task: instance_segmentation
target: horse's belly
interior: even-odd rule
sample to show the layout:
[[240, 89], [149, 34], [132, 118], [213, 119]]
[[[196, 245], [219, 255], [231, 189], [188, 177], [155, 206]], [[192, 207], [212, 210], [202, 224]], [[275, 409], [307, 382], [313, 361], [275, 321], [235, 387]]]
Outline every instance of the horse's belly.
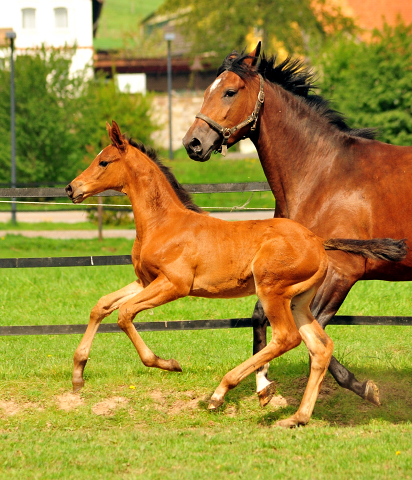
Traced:
[[237, 298], [249, 296], [256, 293], [254, 280], [252, 276], [246, 278], [242, 277], [230, 278], [226, 278], [222, 281], [204, 282], [200, 279], [196, 279], [190, 292], [190, 296], [210, 298]]
[[403, 262], [393, 262], [375, 261], [367, 260], [365, 272], [360, 280], [375, 280], [398, 281], [412, 281], [412, 262], [409, 255]]

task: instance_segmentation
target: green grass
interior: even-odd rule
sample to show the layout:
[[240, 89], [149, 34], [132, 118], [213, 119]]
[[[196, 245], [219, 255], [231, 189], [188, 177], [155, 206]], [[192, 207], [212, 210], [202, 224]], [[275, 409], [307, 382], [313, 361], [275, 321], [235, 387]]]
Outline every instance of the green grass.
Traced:
[[[308, 370], [306, 349], [303, 345], [272, 362], [270, 376], [278, 380], [278, 393], [290, 401], [285, 409], [269, 405], [263, 410], [258, 406], [252, 375], [229, 393], [222, 408], [216, 413], [207, 412], [207, 399], [226, 372], [250, 356], [252, 348], [252, 332], [248, 329], [172, 332], [147, 332], [141, 336], [159, 356], [178, 359], [183, 369], [181, 375], [143, 367], [129, 339], [123, 334], [101, 334], [96, 336], [85, 372], [86, 384], [79, 397], [82, 403], [73, 409], [62, 410], [71, 387], [72, 356], [80, 340], [80, 335], [21, 337], [0, 337], [0, 478], [87, 479], [212, 479], [217, 478], [274, 479], [406, 479], [412, 476], [412, 346], [409, 327], [350, 327], [336, 326], [327, 328], [335, 343], [335, 356], [361, 379], [371, 378], [379, 384], [383, 405], [379, 408], [367, 404], [353, 394], [339, 388], [328, 373], [309, 426], [293, 431], [279, 430], [273, 426], [276, 421], [294, 413], [302, 396]], [[39, 269], [7, 269], [1, 271], [0, 321], [1, 325], [20, 325], [86, 323], [90, 310], [99, 297], [134, 280], [133, 268], [124, 266]], [[87, 241], [34, 239], [8, 235], [0, 243], [0, 257], [124, 254], [130, 252], [132, 242], [124, 240]], [[412, 293], [410, 283], [360, 282], [351, 292], [339, 313], [370, 315], [410, 315]], [[237, 300], [183, 299], [139, 315], [137, 321], [241, 317], [250, 315], [255, 297]], [[122, 398], [117, 408], [103, 410], [102, 403], [114, 398]], [[106, 322], [117, 321], [114, 313]]]
[[141, 29], [140, 22], [147, 16], [155, 11], [163, 2], [163, 0], [105, 0], [99, 22], [97, 35], [93, 42], [95, 49], [116, 49], [124, 47], [125, 37], [129, 34], [135, 34]]

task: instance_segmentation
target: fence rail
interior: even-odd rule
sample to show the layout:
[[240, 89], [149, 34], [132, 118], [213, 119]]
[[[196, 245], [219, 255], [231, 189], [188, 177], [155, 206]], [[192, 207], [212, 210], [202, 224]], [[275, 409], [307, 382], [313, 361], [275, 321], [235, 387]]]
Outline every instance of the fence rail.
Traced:
[[[35, 258], [0, 258], [0, 268], [22, 268], [63, 267], [131, 265], [131, 255], [116, 255], [113, 256], [59, 257]], [[243, 328], [252, 326], [252, 320], [248, 318], [239, 318], [235, 319], [205, 320], [160, 322], [139, 322], [133, 323], [138, 331], [171, 331], [230, 328]], [[39, 325], [35, 326], [0, 326], [0, 336], [81, 334], [85, 332], [87, 325]], [[248, 183], [192, 184], [183, 186], [191, 193], [214, 193], [270, 191], [268, 182], [250, 182]], [[412, 326], [412, 317], [394, 316], [334, 316], [329, 325], [377, 325]], [[48, 198], [67, 197], [63, 188], [41, 188], [0, 188], [0, 197], [7, 198]], [[101, 324], [97, 333], [112, 333], [121, 331], [116, 323]], [[120, 196], [124, 194], [110, 190], [97, 195], [101, 196]]]
[[[246, 183], [230, 183], [208, 184], [184, 184], [183, 187], [191, 194], [211, 193], [252, 192], [271, 191], [268, 182], [248, 182]], [[38, 187], [34, 188], [0, 188], [0, 198], [53, 198], [68, 197], [64, 189], [65, 188], [59, 188]], [[124, 194], [113, 190], [108, 190], [95, 196], [124, 196]]]

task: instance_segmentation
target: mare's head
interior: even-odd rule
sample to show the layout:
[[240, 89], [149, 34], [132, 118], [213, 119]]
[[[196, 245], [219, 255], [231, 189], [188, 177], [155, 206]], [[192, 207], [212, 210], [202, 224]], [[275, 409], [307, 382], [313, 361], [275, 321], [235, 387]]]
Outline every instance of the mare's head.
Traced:
[[[234, 127], [238, 126], [252, 114], [256, 106], [260, 88], [260, 81], [255, 68], [260, 52], [260, 41], [255, 50], [248, 55], [239, 56], [235, 52], [228, 56], [218, 72], [217, 78], [205, 91], [203, 104], [200, 111], [200, 117], [195, 120], [183, 139], [183, 143], [190, 158], [197, 161], [207, 161], [214, 150], [219, 150], [224, 140], [224, 133], [218, 127], [226, 128], [227, 147], [231, 146], [248, 134], [253, 126], [254, 120], [234, 131]], [[232, 128], [232, 132], [227, 131]]]
[[111, 126], [107, 123], [107, 130], [112, 143], [101, 151], [86, 170], [73, 180], [65, 189], [70, 199], [75, 203], [80, 203], [85, 199], [109, 189], [122, 191], [126, 180], [127, 170], [127, 157], [130, 147], [128, 140], [123, 136], [117, 123], [113, 121]]

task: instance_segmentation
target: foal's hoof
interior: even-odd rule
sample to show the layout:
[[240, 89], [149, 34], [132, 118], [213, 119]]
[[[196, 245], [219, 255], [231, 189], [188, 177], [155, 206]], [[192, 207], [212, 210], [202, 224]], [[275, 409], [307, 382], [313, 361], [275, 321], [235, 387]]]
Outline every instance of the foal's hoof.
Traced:
[[83, 387], [85, 383], [85, 381], [83, 380], [79, 381], [72, 381], [73, 387], [73, 393], [75, 393], [81, 390]]
[[176, 360], [172, 359], [169, 360], [170, 364], [170, 371], [178, 372], [182, 372], [182, 369], [180, 365]]
[[280, 421], [276, 422], [275, 426], [278, 426], [284, 428], [297, 428], [295, 427], [303, 426], [307, 424], [307, 421], [298, 418], [298, 417], [294, 415], [294, 416], [288, 418]]
[[258, 392], [259, 401], [262, 408], [266, 406], [270, 401], [275, 394], [276, 392], [276, 382], [272, 382], [269, 384], [264, 388]]
[[381, 405], [379, 397], [379, 390], [376, 384], [369, 380], [364, 383], [365, 386], [363, 398], [373, 404], [377, 406], [381, 406]]
[[208, 411], [209, 410], [215, 410], [221, 406], [224, 402], [224, 400], [219, 400], [211, 398], [209, 401]]

